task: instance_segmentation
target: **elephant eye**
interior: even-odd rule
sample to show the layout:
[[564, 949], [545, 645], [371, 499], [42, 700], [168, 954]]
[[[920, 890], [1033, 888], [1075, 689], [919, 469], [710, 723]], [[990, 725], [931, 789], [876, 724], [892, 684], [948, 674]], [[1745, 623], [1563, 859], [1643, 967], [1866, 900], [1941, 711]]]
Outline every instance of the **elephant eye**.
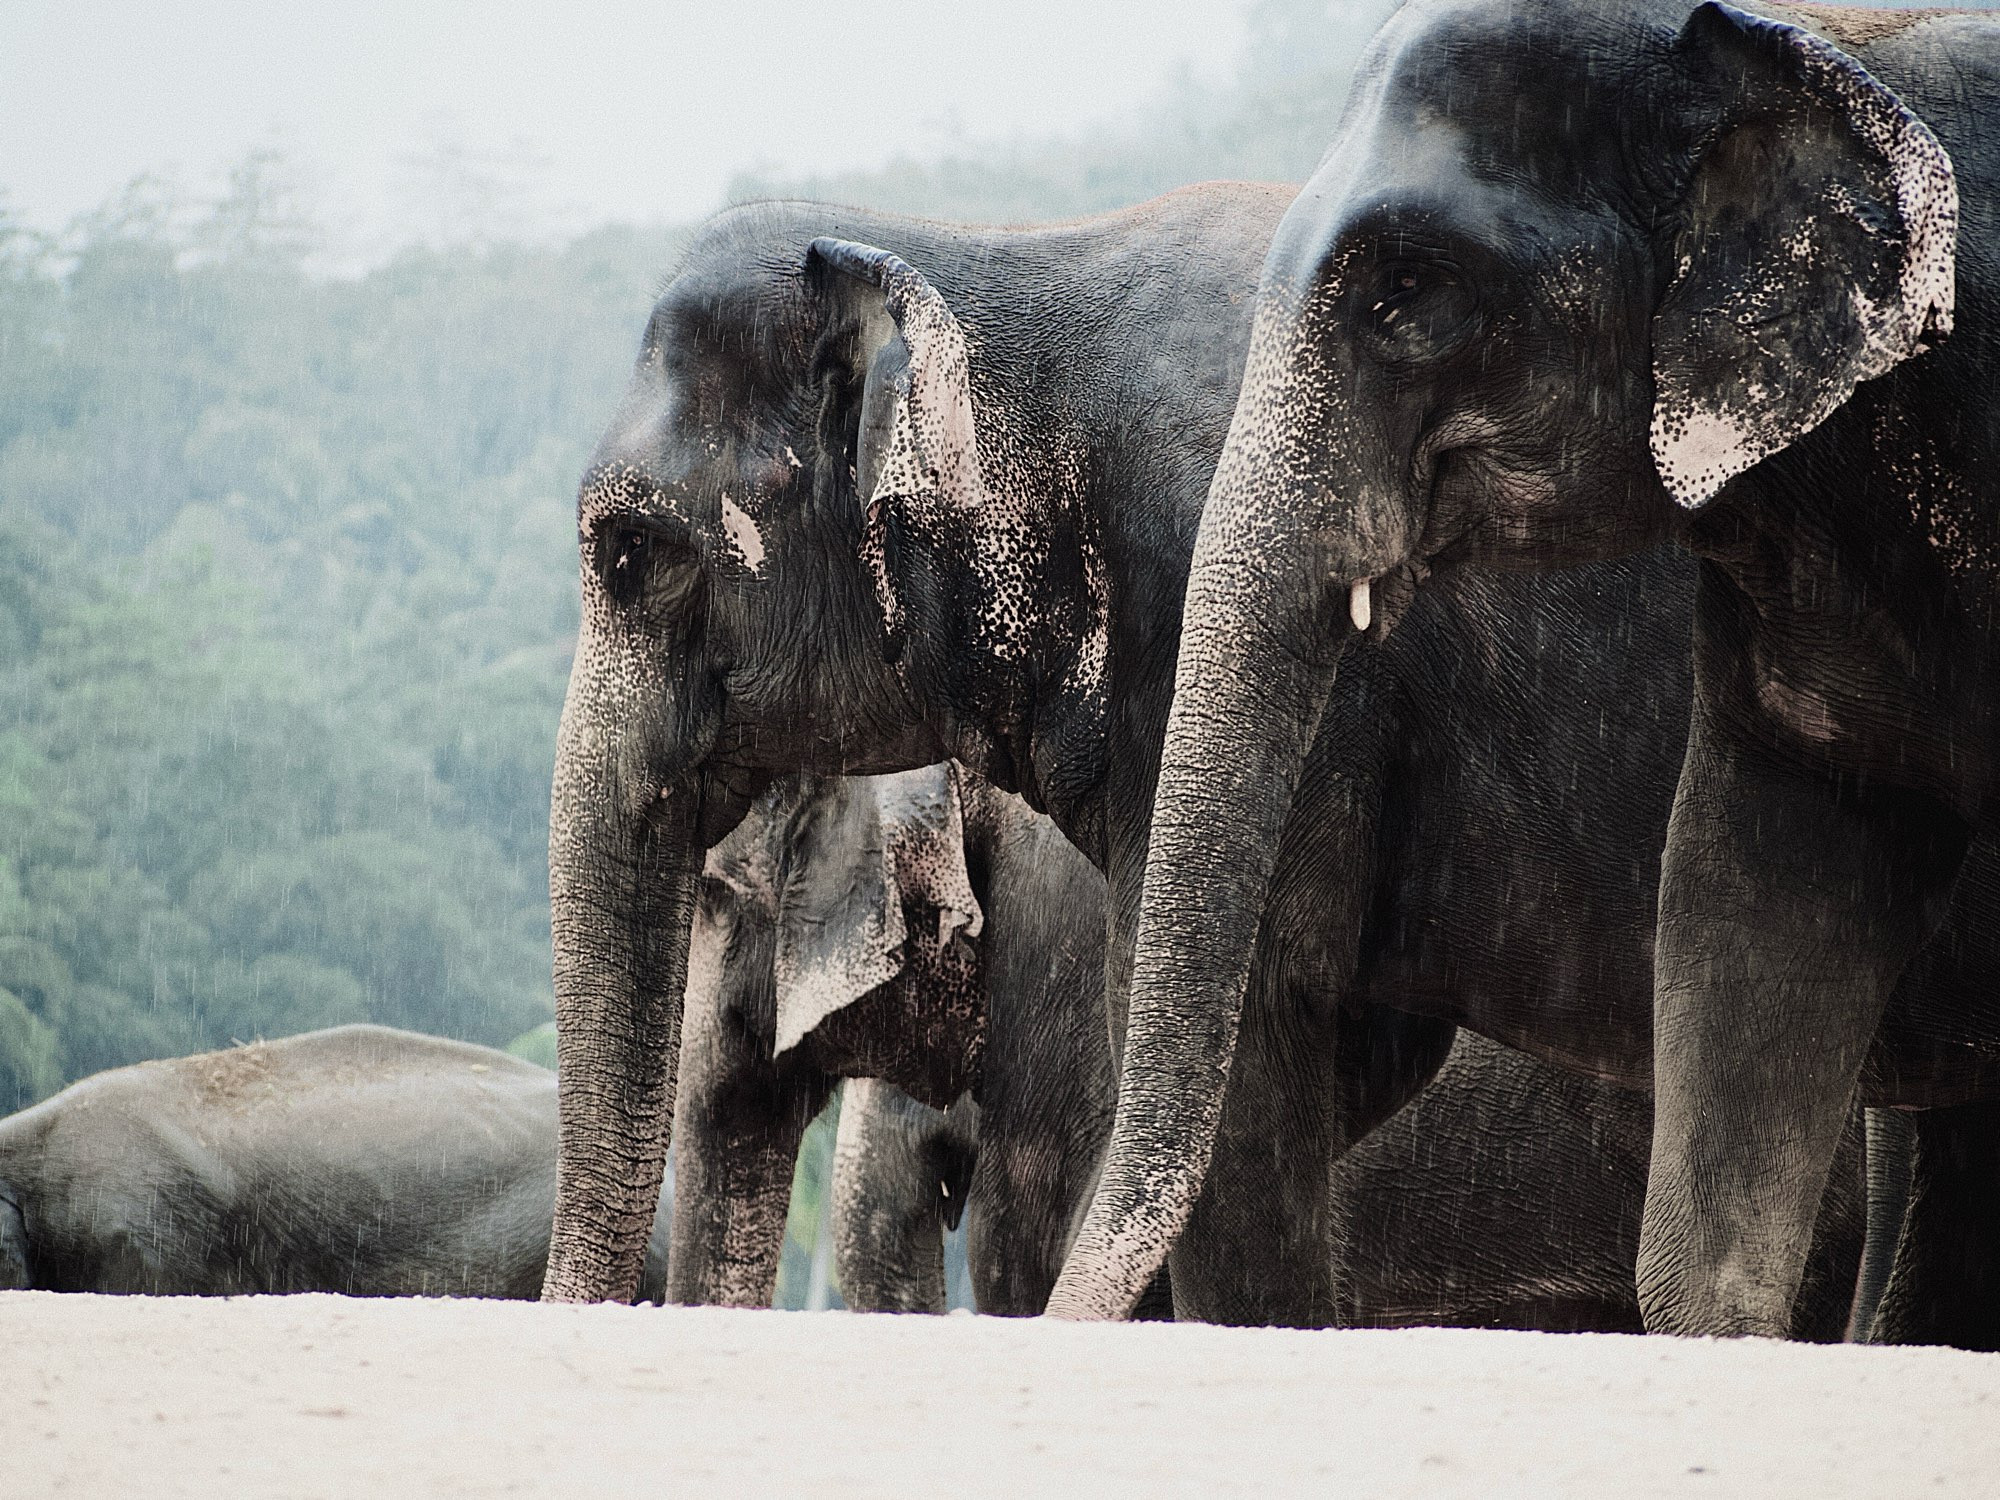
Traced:
[[1362, 322], [1367, 337], [1382, 357], [1400, 362], [1434, 359], [1453, 351], [1469, 337], [1477, 322], [1477, 304], [1464, 278], [1450, 267], [1420, 261], [1394, 260], [1380, 266], [1364, 299]]
[[1382, 315], [1384, 322], [1393, 320], [1397, 313], [1407, 307], [1424, 287], [1425, 277], [1418, 267], [1410, 265], [1397, 265], [1388, 269], [1375, 310]]
[[609, 595], [622, 607], [638, 602], [664, 571], [685, 566], [694, 562], [694, 549], [665, 537], [650, 525], [617, 521], [599, 531], [598, 572]]

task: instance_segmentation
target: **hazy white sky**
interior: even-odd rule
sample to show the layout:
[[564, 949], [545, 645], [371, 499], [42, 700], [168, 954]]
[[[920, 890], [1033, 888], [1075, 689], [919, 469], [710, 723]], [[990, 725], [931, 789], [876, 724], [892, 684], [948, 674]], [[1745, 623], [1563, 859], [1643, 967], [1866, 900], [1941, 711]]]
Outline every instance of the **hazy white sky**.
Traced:
[[143, 172], [162, 172], [199, 193], [255, 145], [275, 145], [304, 164], [319, 213], [355, 245], [425, 233], [426, 163], [454, 153], [513, 190], [530, 229], [560, 229], [605, 219], [686, 218], [715, 205], [731, 173], [756, 166], [800, 170], [876, 165], [901, 151], [931, 154], [953, 141], [1045, 134], [1118, 118], [1185, 63], [1204, 77], [1225, 76], [1242, 41], [1244, 0], [844, 0], [568, 1], [558, 4], [455, 0], [0, 0], [0, 188], [17, 214], [54, 228]]

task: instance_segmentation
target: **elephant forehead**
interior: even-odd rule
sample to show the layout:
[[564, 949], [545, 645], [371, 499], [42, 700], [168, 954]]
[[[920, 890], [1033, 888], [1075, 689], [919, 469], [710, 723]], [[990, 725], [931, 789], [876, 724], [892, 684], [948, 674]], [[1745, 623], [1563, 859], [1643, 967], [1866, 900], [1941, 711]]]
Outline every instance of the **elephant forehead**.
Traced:
[[1386, 25], [1374, 45], [1363, 95], [1367, 105], [1351, 117], [1373, 127], [1366, 155], [1397, 165], [1406, 181], [1426, 169], [1425, 154], [1440, 142], [1477, 178], [1515, 191], [1532, 185], [1567, 207], [1593, 195], [1607, 174], [1616, 178], [1631, 151], [1655, 151], [1664, 108], [1659, 80], [1672, 76], [1666, 54], [1673, 30], [1635, 26], [1631, 10], [1593, 0], [1541, 0], [1537, 3], [1497, 4], [1483, 0], [1414, 0]]
[[894, 823], [944, 817], [946, 807], [953, 793], [952, 772], [949, 763], [939, 763], [906, 771], [885, 774], [868, 779], [886, 821]]
[[581, 528], [587, 532], [608, 516], [628, 515], [683, 514], [685, 502], [675, 491], [663, 486], [641, 465], [631, 462], [597, 464], [587, 476], [578, 496], [578, 515]]

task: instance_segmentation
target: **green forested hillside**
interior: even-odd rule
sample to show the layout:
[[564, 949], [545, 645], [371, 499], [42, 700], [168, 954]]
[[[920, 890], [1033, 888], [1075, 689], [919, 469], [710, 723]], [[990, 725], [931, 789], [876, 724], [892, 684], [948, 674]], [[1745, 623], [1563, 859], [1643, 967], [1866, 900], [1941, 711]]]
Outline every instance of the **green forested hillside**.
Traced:
[[606, 230], [563, 249], [410, 254], [358, 280], [314, 280], [301, 266], [305, 243], [273, 221], [269, 174], [245, 170], [231, 198], [191, 224], [127, 204], [53, 244], [11, 231], [0, 253], [0, 979], [0, 1109], [113, 1063], [362, 1017], [501, 1043], [549, 1014], [543, 830], [548, 766], [574, 627], [572, 487], [620, 384], [669, 243], [663, 234]]

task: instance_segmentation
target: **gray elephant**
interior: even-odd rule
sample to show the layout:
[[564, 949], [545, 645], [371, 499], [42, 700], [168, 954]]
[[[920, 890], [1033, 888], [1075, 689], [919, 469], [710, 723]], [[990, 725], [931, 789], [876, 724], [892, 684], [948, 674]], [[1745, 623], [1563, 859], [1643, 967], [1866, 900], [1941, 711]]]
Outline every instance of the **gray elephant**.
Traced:
[[[969, 1214], [967, 1250], [977, 1304], [990, 1313], [1039, 1314], [1054, 1282], [1110, 1127], [1113, 1085], [1101, 997], [1104, 937], [1102, 879], [1045, 818], [947, 764], [877, 778], [787, 777], [773, 784], [706, 861], [694, 932], [675, 1124], [676, 1188], [668, 1296], [676, 1302], [768, 1307], [775, 1284], [796, 1152], [805, 1128], [842, 1079], [888, 1081], [849, 1088], [839, 1133], [834, 1216], [840, 1284], [850, 1307], [897, 1311], [942, 1301], [939, 1229]], [[899, 1128], [913, 1098], [936, 1108], [939, 1124], [916, 1137]]]
[[[551, 1072], [489, 1048], [368, 1025], [349, 1026], [99, 1073], [0, 1123], [0, 1287], [162, 1295], [334, 1292], [347, 1294], [535, 1298], [540, 1292], [554, 1200], [556, 1081]], [[659, 1301], [667, 1267], [663, 1232], [650, 1241], [638, 1294]]]
[[[1287, 195], [1270, 188], [1215, 183], [1102, 219], [1037, 231], [964, 229], [804, 204], [755, 205], [721, 216], [694, 241], [656, 309], [627, 395], [584, 478], [579, 503], [584, 623], [558, 747], [550, 850], [564, 1095], [563, 1163], [549, 1297], [627, 1295], [669, 1131], [687, 950], [701, 859], [778, 774], [893, 771], [952, 756], [1048, 815], [1109, 879], [1106, 999], [1117, 1045], [1193, 542], [1243, 372], [1255, 271]], [[1690, 564], [1667, 551], [1556, 577], [1473, 581], [1419, 598], [1394, 636], [1352, 654], [1329, 702], [1286, 743], [1312, 763], [1304, 798], [1227, 833], [1240, 879], [1184, 915], [1191, 933], [1254, 909], [1255, 953], [1233, 952], [1215, 993], [1249, 997], [1242, 1012], [1211, 1005], [1158, 1056], [1150, 1020], [1135, 1099], [1181, 1098], [1198, 1128], [1157, 1138], [1201, 1153], [1158, 1177], [1125, 1152], [1141, 1223], [1087, 1242], [1108, 1297], [1082, 1309], [1124, 1314], [1154, 1280], [1169, 1239], [1176, 1311], [1212, 1321], [1316, 1325], [1339, 1316], [1328, 1164], [1414, 1095], [1444, 1062], [1461, 1015], [1505, 1043], [1527, 1001], [1611, 1021], [1613, 1043], [1558, 1059], [1635, 1089], [1650, 1085], [1652, 951], [1658, 863], [1687, 721]], [[1201, 794], [1217, 815], [1259, 784], [1260, 762], [1217, 767]], [[1262, 706], [1269, 723], [1299, 723], [1283, 693]], [[1274, 643], [1255, 619], [1237, 642], [1246, 654]]]
[[[942, 1311], [944, 1232], [965, 1217], [974, 1301], [983, 1312], [1038, 1314], [1053, 1287], [1109, 1134], [1116, 1094], [1102, 1001], [1105, 883], [1047, 819], [953, 766], [868, 778], [785, 777], [708, 857], [694, 931], [676, 1123], [677, 1186], [670, 1300], [766, 1307], [774, 1289], [795, 1153], [805, 1125], [844, 1077], [830, 1220], [842, 1296], [857, 1310]], [[1640, 1325], [1633, 1271], [1651, 1125], [1646, 1096], [1565, 1074], [1466, 1033], [1432, 1084], [1333, 1167], [1331, 1269], [1343, 1322], [1371, 1326], [1434, 1324], [1636, 1331]], [[1802, 1331], [1833, 1339], [1846, 1327], [1862, 1210], [1857, 1158], [1840, 1177], [1844, 1251], [1827, 1259]], [[1140, 1315], [1172, 1311], [1157, 1288]]]
[[[1440, 1015], [1603, 1076], [1652, 1077], [1659, 1101], [1639, 1277], [1649, 1328], [1776, 1335], [1789, 1328], [1833, 1153], [1854, 1100], [1925, 1109], [1906, 1251], [1941, 1263], [1896, 1268], [1882, 1315], [1893, 1326], [1900, 1284], [1993, 1296], [1996, 1240], [1990, 1100], [2000, 1093], [1993, 799], [2000, 781], [1994, 473], [2000, 461], [1995, 342], [2000, 25], [1973, 15], [1668, 0], [1411, 0], [1371, 46], [1336, 143], [1275, 234], [1262, 275], [1247, 373], [1197, 537], [1152, 827], [1115, 1145], [1057, 1302], [1082, 1314], [1117, 1310], [1190, 1218], [1250, 959], [1260, 942], [1292, 794], [1317, 796], [1311, 732], [1391, 624], [1412, 629], [1426, 598], [1475, 590], [1471, 569], [1547, 567], [1680, 541], [1701, 560], [1692, 609], [1694, 692], [1661, 876], [1652, 995], [1614, 985], [1582, 1009], [1555, 990], [1440, 992]], [[1549, 638], [1512, 620], [1495, 649], [1548, 652]], [[1614, 629], [1666, 633], [1668, 618], [1645, 606]], [[1651, 794], [1624, 783], [1631, 816], [1653, 823]], [[1607, 649], [1624, 641], [1578, 617]]]

